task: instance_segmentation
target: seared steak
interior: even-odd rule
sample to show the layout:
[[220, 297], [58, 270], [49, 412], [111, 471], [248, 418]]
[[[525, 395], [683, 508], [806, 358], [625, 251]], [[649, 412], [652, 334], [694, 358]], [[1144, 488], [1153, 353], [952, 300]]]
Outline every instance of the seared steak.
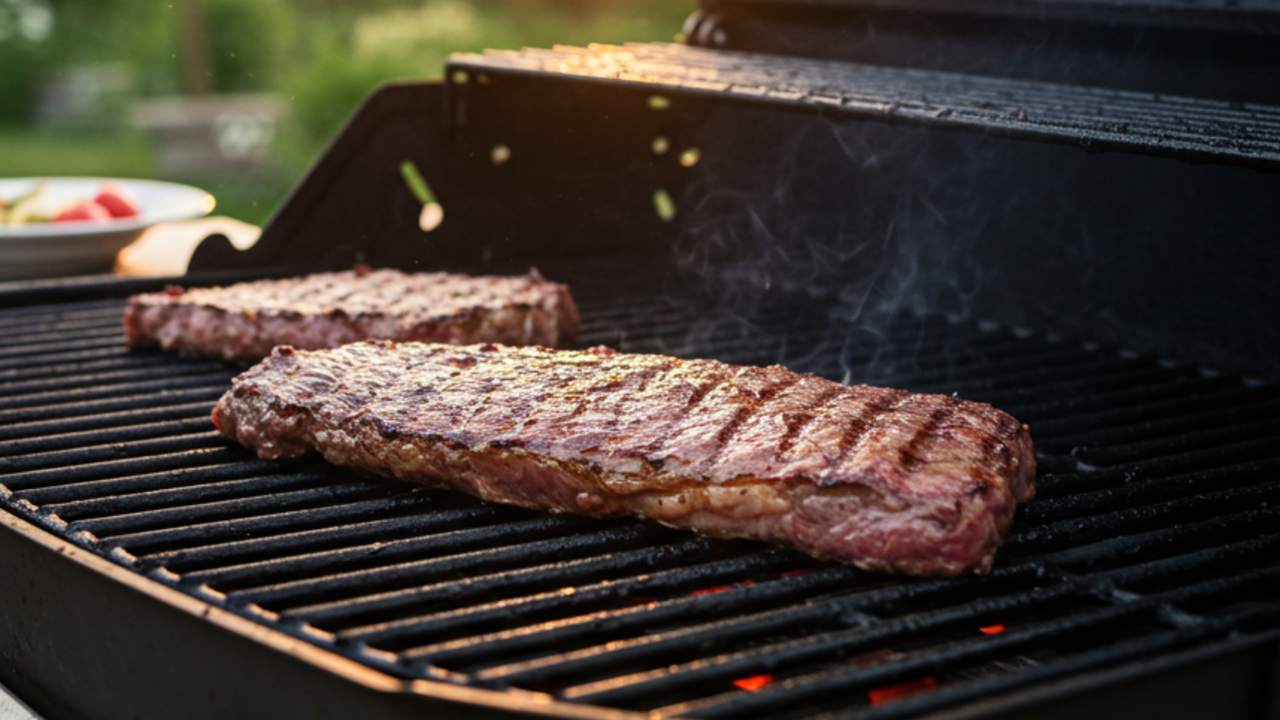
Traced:
[[127, 341], [131, 347], [158, 346], [165, 349], [237, 360], [257, 360], [267, 355], [274, 346], [282, 344], [311, 349], [334, 347], [350, 342], [372, 339], [416, 340], [456, 344], [494, 342], [555, 346], [572, 339], [578, 330], [578, 314], [567, 287], [544, 279], [534, 271], [523, 277], [474, 276], [440, 273], [405, 274], [394, 270], [361, 270], [315, 274], [297, 278], [240, 283], [226, 287], [186, 289], [172, 287], [163, 292], [131, 297], [123, 317]]
[[477, 345], [365, 342], [313, 353], [278, 347], [269, 358], [237, 377], [212, 413], [219, 431], [269, 458], [300, 456], [314, 449], [335, 464], [411, 481], [441, 483], [487, 500], [589, 515], [631, 514], [716, 536], [768, 540], [872, 570], [924, 575], [986, 572], [1018, 504], [1034, 496], [1035, 461], [1027, 426], [989, 405], [891, 389], [844, 385], [779, 367], [741, 367], [715, 361], [617, 353], [606, 348], [576, 351]]

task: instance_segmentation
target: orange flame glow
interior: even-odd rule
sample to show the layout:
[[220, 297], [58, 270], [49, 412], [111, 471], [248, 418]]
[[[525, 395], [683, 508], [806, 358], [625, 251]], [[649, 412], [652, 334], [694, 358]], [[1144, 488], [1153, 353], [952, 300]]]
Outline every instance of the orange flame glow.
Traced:
[[762, 690], [772, 684], [775, 679], [773, 675], [769, 674], [760, 674], [733, 680], [733, 684], [741, 690], [754, 693]]
[[899, 699], [914, 694], [933, 689], [938, 686], [938, 681], [933, 676], [927, 676], [915, 680], [876, 689], [867, 693], [870, 702], [875, 705]]
[[1002, 633], [1006, 630], [1006, 626], [1002, 624], [992, 624], [994, 625], [984, 626], [979, 628], [979, 632], [985, 635], [996, 635]]
[[711, 595], [742, 587], [748, 587], [754, 585], [754, 581], [747, 579], [733, 585], [726, 585], [712, 586], [692, 591], [688, 595], [696, 597]]

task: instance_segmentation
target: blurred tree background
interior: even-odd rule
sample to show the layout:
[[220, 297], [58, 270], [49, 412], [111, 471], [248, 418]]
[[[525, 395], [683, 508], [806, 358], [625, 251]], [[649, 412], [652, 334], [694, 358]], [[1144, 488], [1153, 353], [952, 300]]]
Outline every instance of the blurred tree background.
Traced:
[[[162, 178], [198, 184], [218, 196], [218, 213], [260, 224], [359, 102], [378, 84], [394, 79], [439, 77], [448, 53], [489, 48], [673, 39], [696, 0], [0, 0], [0, 176], [49, 175], [106, 175]], [[223, 167], [182, 153], [193, 143], [180, 126], [195, 117], [226, 137], [213, 144], [237, 160]], [[226, 116], [266, 115], [268, 132], [257, 126], [223, 128]]]

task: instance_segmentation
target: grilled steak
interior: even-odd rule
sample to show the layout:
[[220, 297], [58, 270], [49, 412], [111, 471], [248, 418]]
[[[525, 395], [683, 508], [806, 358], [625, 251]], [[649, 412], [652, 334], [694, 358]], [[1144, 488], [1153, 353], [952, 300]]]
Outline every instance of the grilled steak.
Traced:
[[935, 395], [864, 386], [852, 387], [778, 367], [740, 367], [713, 361], [618, 353], [607, 348], [573, 351], [481, 345], [363, 342], [314, 353], [278, 347], [269, 358], [237, 377], [212, 413], [219, 431], [269, 458], [294, 457], [315, 449], [332, 463], [405, 480], [444, 484], [487, 500], [590, 515], [632, 514], [715, 536], [768, 540], [868, 569], [922, 575], [986, 572], [1018, 504], [1033, 497], [1035, 461], [1027, 427], [991, 406]]
[[578, 331], [578, 313], [566, 286], [545, 280], [535, 271], [524, 277], [471, 276], [440, 273], [405, 274], [394, 270], [361, 270], [315, 274], [297, 278], [242, 283], [224, 287], [189, 289], [171, 287], [164, 292], [136, 295], [129, 300], [124, 317], [125, 334], [130, 347], [158, 346], [165, 349], [237, 360], [258, 360], [282, 343], [312, 350], [368, 339], [420, 340], [455, 344], [493, 342], [555, 346], [572, 339]]

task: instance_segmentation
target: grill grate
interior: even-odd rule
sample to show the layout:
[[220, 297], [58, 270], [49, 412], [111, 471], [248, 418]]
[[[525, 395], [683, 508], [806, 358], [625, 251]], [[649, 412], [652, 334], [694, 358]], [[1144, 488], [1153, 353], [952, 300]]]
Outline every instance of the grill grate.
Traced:
[[1042, 464], [1038, 499], [1022, 511], [990, 577], [905, 580], [873, 575], [751, 543], [708, 540], [635, 520], [588, 520], [483, 504], [454, 493], [362, 479], [325, 465], [263, 462], [213, 434], [207, 413], [236, 370], [220, 363], [125, 351], [119, 332], [119, 300], [4, 310], [0, 323], [9, 340], [0, 356], [0, 506], [156, 580], [392, 674], [546, 693], [565, 700], [619, 709], [707, 717], [836, 715], [894, 717], [937, 709], [1079, 672], [1274, 626], [1280, 621], [1280, 480], [1280, 390], [1142, 355], [983, 324], [901, 314], [871, 332], [784, 304], [752, 321], [713, 318], [657, 298], [624, 303], [583, 286], [584, 344], [612, 344], [627, 350], [709, 355], [747, 364], [778, 361], [833, 378], [947, 392], [996, 403], [1031, 424]]

